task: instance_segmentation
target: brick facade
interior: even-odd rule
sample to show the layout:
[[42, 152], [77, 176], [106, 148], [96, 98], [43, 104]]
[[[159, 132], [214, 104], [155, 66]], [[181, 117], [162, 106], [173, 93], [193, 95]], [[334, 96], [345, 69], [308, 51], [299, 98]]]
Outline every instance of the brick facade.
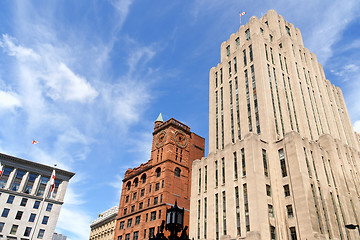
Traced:
[[204, 156], [205, 140], [201, 137], [190, 131], [190, 127], [172, 118], [165, 122], [156, 121], [154, 129], [151, 156], [149, 161], [133, 169], [128, 169], [123, 180], [123, 185], [115, 231], [115, 240], [134, 239], [148, 239], [149, 235], [157, 233], [157, 228], [165, 218], [166, 209], [177, 201], [178, 206], [185, 209], [185, 215], [184, 222], [187, 226], [189, 222], [191, 172], [191, 168], [193, 160], [198, 159]]

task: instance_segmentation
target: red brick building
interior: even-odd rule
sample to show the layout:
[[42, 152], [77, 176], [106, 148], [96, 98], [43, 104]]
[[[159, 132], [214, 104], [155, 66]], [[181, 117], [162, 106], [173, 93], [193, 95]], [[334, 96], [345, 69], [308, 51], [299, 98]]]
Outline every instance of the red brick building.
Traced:
[[157, 228], [166, 217], [166, 209], [173, 205], [177, 200], [178, 206], [185, 209], [184, 224], [188, 225], [189, 221], [191, 174], [191, 168], [193, 160], [200, 159], [204, 156], [205, 139], [190, 131], [190, 127], [172, 118], [163, 123], [161, 113], [155, 123], [152, 146], [151, 157], [149, 161], [133, 169], [128, 169], [125, 174], [116, 225], [114, 240], [130, 240], [147, 239], [151, 236], [157, 233]]

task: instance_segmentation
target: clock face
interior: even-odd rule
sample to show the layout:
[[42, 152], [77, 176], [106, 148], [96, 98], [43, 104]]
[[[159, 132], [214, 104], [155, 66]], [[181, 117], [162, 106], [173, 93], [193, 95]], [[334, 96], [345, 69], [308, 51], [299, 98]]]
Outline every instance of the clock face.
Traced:
[[166, 140], [167, 135], [166, 130], [165, 132], [164, 130], [160, 132], [157, 136], [155, 140], [155, 145], [158, 149], [159, 148], [163, 146]]
[[177, 130], [174, 134], [174, 138], [175, 142], [179, 147], [184, 148], [187, 146], [188, 142], [187, 136], [186, 136], [184, 132]]

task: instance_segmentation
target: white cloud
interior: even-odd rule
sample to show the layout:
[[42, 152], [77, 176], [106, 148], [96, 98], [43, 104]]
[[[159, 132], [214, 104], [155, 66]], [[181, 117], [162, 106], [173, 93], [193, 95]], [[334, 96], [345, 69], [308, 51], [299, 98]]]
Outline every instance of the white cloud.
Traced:
[[12, 92], [8, 92], [2, 91], [0, 89], [0, 112], [3, 110], [10, 110], [12, 111], [16, 109], [14, 108], [21, 107], [22, 105], [18, 95], [16, 93]]
[[120, 16], [119, 27], [121, 27], [125, 20], [129, 12], [130, 7], [133, 2], [133, 0], [111, 0], [110, 2], [116, 9], [119, 13]]
[[31, 49], [18, 45], [15, 44], [16, 39], [11, 37], [6, 34], [2, 34], [2, 39], [0, 39], [0, 47], [2, 47], [5, 52], [10, 56], [14, 56], [20, 60], [20, 61], [31, 60], [39, 60], [40, 56]]

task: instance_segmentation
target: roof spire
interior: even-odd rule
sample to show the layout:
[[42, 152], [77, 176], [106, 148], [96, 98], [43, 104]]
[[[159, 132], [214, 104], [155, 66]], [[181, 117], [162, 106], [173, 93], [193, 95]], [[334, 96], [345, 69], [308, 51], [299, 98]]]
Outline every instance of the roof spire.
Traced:
[[155, 121], [156, 122], [163, 122], [163, 118], [161, 112]]

